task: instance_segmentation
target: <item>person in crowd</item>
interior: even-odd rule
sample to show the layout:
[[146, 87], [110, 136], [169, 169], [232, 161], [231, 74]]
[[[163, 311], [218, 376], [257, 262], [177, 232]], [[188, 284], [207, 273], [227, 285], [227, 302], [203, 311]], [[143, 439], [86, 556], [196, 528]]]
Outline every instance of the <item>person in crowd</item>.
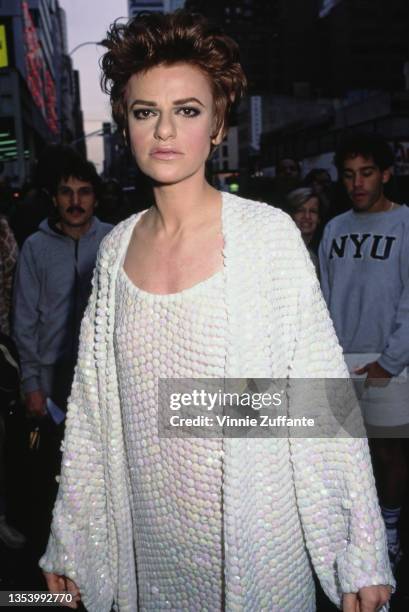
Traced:
[[303, 239], [318, 274], [319, 268], [317, 253], [318, 241], [317, 235], [323, 216], [323, 212], [320, 197], [313, 189], [301, 187], [289, 193], [287, 197], [288, 206], [288, 210], [298, 228], [299, 228]]
[[26, 410], [34, 416], [43, 416], [46, 411], [46, 399], [49, 394], [61, 394], [61, 389], [67, 387], [60, 378], [60, 374], [70, 380], [77, 353], [79, 326], [91, 289], [91, 279], [99, 243], [113, 226], [101, 222], [94, 216], [100, 185], [100, 180], [93, 165], [72, 151], [62, 162], [55, 174], [52, 195], [56, 218], [44, 220], [37, 231], [24, 245], [17, 264], [13, 304], [13, 335], [21, 358], [22, 383], [26, 398]]
[[331, 206], [334, 198], [334, 193], [333, 184], [329, 172], [323, 168], [314, 168], [305, 176], [302, 182], [303, 186], [311, 188], [320, 198], [322, 208], [326, 218], [328, 218], [331, 210]]
[[298, 161], [289, 157], [285, 157], [279, 159], [276, 165], [276, 174], [272, 182], [269, 201], [275, 206], [285, 210], [287, 205], [287, 201], [286, 198], [289, 192], [301, 186], [301, 167]]
[[[9, 453], [6, 453], [6, 447], [10, 447], [13, 441], [9, 439], [10, 430], [8, 419], [11, 413], [19, 409], [20, 393], [19, 366], [15, 346], [10, 337], [0, 332], [0, 543], [10, 549], [21, 549], [26, 542], [25, 536], [9, 523], [14, 521], [10, 507], [10, 500], [12, 493], [9, 488], [10, 480], [9, 470], [14, 474], [15, 465], [9, 462]], [[20, 480], [19, 486], [23, 486]]]
[[0, 217], [0, 332], [7, 335], [10, 335], [10, 317], [14, 271], [18, 255], [18, 247], [12, 231], [5, 217]]
[[331, 177], [329, 173], [326, 169], [322, 168], [314, 168], [304, 177], [303, 181], [303, 185], [307, 187], [311, 187], [315, 193], [320, 194], [324, 193], [331, 188], [332, 182]]
[[101, 244], [91, 298], [83, 320], [78, 363], [68, 411], [61, 480], [49, 543], [41, 562], [51, 592], [70, 591], [75, 608], [80, 598], [90, 612], [108, 612], [113, 602], [117, 610], [251, 610], [312, 611], [316, 606], [311, 562], [329, 596], [346, 610], [366, 609], [373, 612], [387, 602], [393, 584], [366, 440], [361, 438], [312, 439], [160, 437], [158, 430], [158, 382], [160, 378], [321, 377], [347, 377], [345, 365], [306, 248], [290, 216], [272, 207], [215, 190], [205, 179], [205, 164], [211, 151], [222, 142], [233, 102], [238, 103], [246, 85], [236, 43], [202, 17], [181, 11], [168, 14], [141, 14], [126, 24], [113, 24], [104, 43], [108, 50], [102, 59], [103, 83], [110, 94], [114, 118], [129, 144], [136, 162], [152, 182], [156, 204], [117, 226]]
[[52, 187], [55, 175], [59, 173], [59, 168], [63, 165], [69, 163], [67, 160], [78, 155], [71, 146], [54, 144], [44, 147], [34, 168], [32, 180], [24, 185], [13, 209], [10, 214], [10, 224], [20, 249], [26, 238], [37, 231], [41, 222], [53, 215], [54, 208], [52, 196]]
[[11, 405], [16, 399], [16, 385], [11, 385], [12, 379], [10, 369], [13, 374], [18, 367], [14, 358], [9, 336], [10, 332], [10, 313], [13, 276], [18, 254], [18, 248], [13, 234], [5, 217], [0, 217], [0, 541], [8, 548], [21, 548], [25, 542], [25, 537], [6, 521], [6, 475], [5, 454], [6, 432], [6, 417]]
[[288, 177], [298, 181], [301, 179], [301, 169], [300, 165], [298, 161], [290, 157], [285, 157], [278, 160], [276, 168], [276, 176], [281, 177]]
[[99, 221], [94, 215], [100, 184], [100, 180], [92, 163], [86, 161], [72, 151], [61, 159], [61, 165], [55, 169], [54, 183], [51, 189], [56, 216], [42, 221], [37, 232], [25, 240], [17, 265], [13, 297], [12, 335], [19, 353], [21, 364], [22, 388], [25, 398], [25, 407], [29, 416], [43, 420], [44, 434], [50, 438], [49, 481], [53, 481], [54, 476], [59, 470], [59, 447], [63, 426], [47, 429], [46, 425], [54, 422], [60, 424], [63, 418], [77, 354], [80, 322], [91, 290], [91, 279], [100, 242], [112, 227]]
[[407, 435], [409, 420], [409, 384], [406, 371], [409, 361], [409, 279], [408, 272], [409, 250], [409, 209], [387, 198], [384, 189], [391, 176], [393, 157], [390, 147], [381, 135], [356, 132], [346, 138], [340, 145], [335, 157], [335, 163], [352, 205], [351, 210], [331, 220], [325, 230], [319, 252], [322, 288], [341, 344], [353, 375], [365, 378], [365, 385], [361, 392], [361, 402], [373, 452], [374, 466], [387, 533], [389, 554], [395, 568], [401, 556], [398, 527], [401, 506], [407, 483], [407, 465], [401, 437]]

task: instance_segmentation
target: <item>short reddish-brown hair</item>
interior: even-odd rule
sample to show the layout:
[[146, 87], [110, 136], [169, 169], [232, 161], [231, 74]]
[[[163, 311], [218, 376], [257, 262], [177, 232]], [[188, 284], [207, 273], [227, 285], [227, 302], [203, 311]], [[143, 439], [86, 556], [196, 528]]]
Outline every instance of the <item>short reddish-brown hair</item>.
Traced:
[[112, 115], [120, 130], [127, 130], [127, 114], [125, 98], [125, 89], [129, 79], [134, 74], [146, 71], [160, 64], [171, 65], [178, 63], [187, 63], [200, 69], [208, 78], [212, 88], [214, 102], [215, 122], [214, 136], [219, 133], [220, 129], [227, 130], [231, 108], [244, 94], [247, 82], [239, 60], [238, 45], [218, 27], [210, 24], [207, 19], [200, 15], [180, 10], [168, 14], [154, 13], [141, 13], [125, 24], [112, 24], [103, 43], [108, 50], [101, 59], [102, 72], [101, 84], [104, 91], [110, 95]]

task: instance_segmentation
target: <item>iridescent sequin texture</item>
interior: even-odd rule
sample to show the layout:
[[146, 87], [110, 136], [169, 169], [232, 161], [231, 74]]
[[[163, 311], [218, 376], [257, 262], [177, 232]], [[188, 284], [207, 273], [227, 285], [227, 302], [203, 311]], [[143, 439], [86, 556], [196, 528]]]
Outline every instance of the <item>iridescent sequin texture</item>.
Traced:
[[222, 478], [222, 439], [158, 438], [157, 377], [224, 377], [226, 315], [223, 297], [223, 274], [219, 273], [189, 290], [173, 295], [152, 295], [137, 289], [121, 269], [117, 283], [117, 321], [114, 334], [118, 362], [119, 384], [128, 463], [131, 477], [133, 515], [139, 599], [142, 609], [202, 610], [205, 601], [207, 610], [220, 610], [222, 603], [222, 513], [221, 500]]
[[[82, 326], [79, 356], [67, 416], [64, 459], [48, 548], [40, 563], [43, 569], [75, 579], [88, 612], [110, 612], [113, 600], [118, 612], [135, 612], [142, 609], [220, 610], [222, 553], [224, 557], [225, 610], [229, 612], [306, 612], [314, 609], [312, 584], [305, 548], [326, 594], [340, 608], [342, 592], [356, 592], [363, 586], [394, 583], [388, 560], [384, 528], [379, 509], [366, 439], [355, 438], [283, 439], [225, 439], [222, 450], [216, 441], [157, 440], [152, 400], [157, 374], [193, 376], [260, 377], [344, 378], [348, 373], [309, 257], [299, 233], [287, 215], [267, 205], [223, 193], [224, 279], [217, 277], [180, 298], [158, 299], [131, 292], [120, 278], [122, 262], [138, 215], [117, 226], [103, 241], [98, 258], [93, 290]], [[201, 308], [209, 294], [213, 299]], [[122, 302], [116, 293], [121, 286]]]

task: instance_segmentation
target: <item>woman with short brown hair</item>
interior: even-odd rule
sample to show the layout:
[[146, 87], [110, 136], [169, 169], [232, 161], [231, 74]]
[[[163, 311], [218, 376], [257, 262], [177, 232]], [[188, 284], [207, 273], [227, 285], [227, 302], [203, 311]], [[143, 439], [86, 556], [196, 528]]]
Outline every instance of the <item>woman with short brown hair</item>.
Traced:
[[160, 380], [211, 380], [224, 389], [230, 378], [278, 378], [288, 382], [293, 377], [347, 377], [346, 368], [306, 250], [289, 216], [271, 207], [216, 191], [205, 179], [205, 164], [211, 151], [224, 138], [230, 107], [240, 99], [245, 83], [235, 43], [200, 17], [177, 11], [170, 15], [141, 15], [126, 25], [113, 25], [106, 41], [108, 51], [103, 60], [104, 82], [110, 92], [114, 116], [125, 135], [137, 164], [151, 181], [156, 204], [116, 227], [101, 246], [91, 299], [83, 322], [78, 363], [69, 406], [61, 480], [49, 545], [41, 562], [51, 591], [69, 590], [74, 595], [73, 608], [81, 597], [89, 612], [109, 612], [113, 601], [117, 610], [255, 610], [310, 611], [316, 609], [311, 561], [328, 595], [339, 605], [344, 592], [344, 610], [365, 604], [371, 612], [388, 600], [392, 581], [366, 441], [352, 438], [312, 439], [230, 437], [161, 435], [158, 429]]

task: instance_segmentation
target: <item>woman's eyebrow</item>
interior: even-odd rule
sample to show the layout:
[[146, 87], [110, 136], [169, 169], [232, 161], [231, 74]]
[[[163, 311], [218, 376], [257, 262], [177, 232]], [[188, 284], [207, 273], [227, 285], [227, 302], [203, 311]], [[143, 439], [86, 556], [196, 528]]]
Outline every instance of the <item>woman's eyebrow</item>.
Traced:
[[174, 105], [181, 105], [186, 104], [191, 102], [195, 102], [204, 107], [204, 105], [200, 100], [195, 97], [188, 97], [190, 98], [180, 99], [173, 102]]
[[131, 107], [135, 105], [151, 106], [153, 107], [157, 106], [157, 103], [153, 101], [149, 101], [140, 99], [134, 99], [130, 106]]
[[[189, 103], [194, 102], [198, 103], [200, 106], [204, 107], [204, 105], [198, 98], [194, 97], [190, 97], [188, 98], [181, 99], [173, 101], [173, 105], [181, 105]], [[130, 106], [131, 109], [134, 105], [148, 106], [151, 107], [156, 107], [157, 103], [153, 101], [138, 99], [134, 99]]]

